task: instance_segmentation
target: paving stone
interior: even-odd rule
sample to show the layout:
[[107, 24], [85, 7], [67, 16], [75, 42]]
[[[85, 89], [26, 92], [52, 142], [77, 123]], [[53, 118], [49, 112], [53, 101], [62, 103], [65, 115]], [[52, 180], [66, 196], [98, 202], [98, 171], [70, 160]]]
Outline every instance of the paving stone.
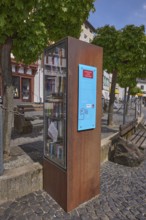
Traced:
[[[42, 220], [50, 220], [51, 218], [49, 214], [47, 213], [46, 213], [42, 216]], [[29, 219], [32, 220], [34, 219]]]
[[118, 216], [116, 216], [111, 219], [113, 220], [124, 220], [122, 219]]
[[36, 215], [41, 216], [42, 216], [44, 212], [43, 212], [42, 208], [38, 208], [33, 210]]
[[102, 220], [110, 220], [108, 216], [104, 214], [102, 214], [102, 218], [101, 216]]
[[87, 220], [96, 219], [92, 217], [91, 216], [91, 215], [80, 215], [81, 220]]
[[8, 220], [16, 220], [16, 216], [11, 216], [6, 219]]
[[71, 220], [81, 220], [81, 217], [77, 216], [73, 216], [72, 215]]
[[138, 220], [145, 220], [146, 218], [146, 217], [140, 214], [136, 215], [135, 214], [135, 218]]

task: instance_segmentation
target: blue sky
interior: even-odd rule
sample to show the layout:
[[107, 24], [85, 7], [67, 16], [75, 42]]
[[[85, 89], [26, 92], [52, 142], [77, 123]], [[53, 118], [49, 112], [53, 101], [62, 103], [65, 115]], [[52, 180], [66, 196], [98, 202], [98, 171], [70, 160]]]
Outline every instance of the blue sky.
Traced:
[[115, 29], [120, 29], [124, 27], [125, 25], [132, 24], [137, 25], [135, 26], [145, 25], [145, 30], [146, 28], [146, 0], [96, 0], [94, 4], [97, 12], [91, 13], [88, 19], [89, 21], [95, 28], [104, 26], [105, 24], [113, 25], [117, 28]]

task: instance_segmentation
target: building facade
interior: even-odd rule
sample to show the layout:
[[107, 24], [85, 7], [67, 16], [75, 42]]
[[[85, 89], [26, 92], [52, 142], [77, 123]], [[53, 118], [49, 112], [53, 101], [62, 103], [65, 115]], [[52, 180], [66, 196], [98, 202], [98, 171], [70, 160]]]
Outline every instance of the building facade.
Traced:
[[110, 74], [108, 74], [105, 70], [103, 73], [103, 85], [102, 92], [102, 96], [105, 100], [109, 100], [110, 84], [111, 86], [110, 78]]
[[80, 38], [79, 39], [86, 42], [90, 43], [93, 39], [94, 38], [96, 29], [91, 25], [89, 21], [86, 20], [82, 26], [82, 30], [80, 36]]
[[44, 61], [38, 60], [38, 66], [34, 79], [34, 102], [37, 103], [42, 103], [43, 101], [43, 87], [44, 89], [43, 84], [44, 84], [43, 79], [43, 66], [42, 62]]
[[143, 103], [146, 107], [146, 78], [142, 79], [137, 79], [137, 87], [139, 87], [142, 91], [142, 97]]
[[[12, 81], [14, 89], [13, 96], [14, 94], [14, 99], [18, 101], [19, 102], [34, 102], [34, 78], [37, 71], [37, 64], [32, 64], [28, 66], [21, 63], [17, 63], [14, 58], [11, 59], [12, 65]], [[2, 77], [0, 75], [0, 96], [3, 96]]]
[[[38, 68], [35, 75], [34, 80], [34, 102], [39, 103], [43, 102], [43, 65], [42, 61], [39, 60], [38, 63]], [[86, 22], [82, 25], [82, 31], [79, 39], [86, 42], [90, 43], [93, 39], [95, 34], [95, 29], [88, 21], [84, 21]]]
[[[42, 103], [43, 101], [43, 63], [42, 65], [43, 60], [38, 60], [38, 62], [34, 64], [27, 66], [21, 63], [17, 63], [13, 57], [12, 60], [12, 72], [14, 91], [14, 99], [18, 101], [19, 102], [29, 102]], [[82, 31], [79, 39], [86, 42], [90, 43], [93, 39], [95, 35], [95, 28], [86, 20], [82, 26]], [[0, 96], [4, 95], [3, 94], [2, 83], [2, 79], [0, 76]]]

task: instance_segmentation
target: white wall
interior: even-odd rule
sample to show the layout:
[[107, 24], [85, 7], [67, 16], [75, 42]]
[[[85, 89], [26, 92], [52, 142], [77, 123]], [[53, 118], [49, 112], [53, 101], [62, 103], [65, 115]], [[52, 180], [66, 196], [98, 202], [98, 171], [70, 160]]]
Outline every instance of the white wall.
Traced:
[[84, 24], [82, 26], [82, 31], [79, 39], [86, 42], [90, 43], [93, 39], [94, 35], [94, 31], [93, 33], [92, 30]]
[[122, 100], [124, 99], [124, 91], [125, 93], [124, 88], [119, 87], [119, 99]]
[[110, 86], [110, 76], [105, 70], [103, 73], [103, 85], [102, 94], [106, 100], [109, 100], [109, 96]]
[[[144, 94], [143, 93], [143, 97], [146, 97], [146, 82], [142, 81], [144, 82], [139, 82], [137, 83], [137, 87], [138, 87], [142, 90]], [[143, 86], [143, 90], [142, 88]]]
[[43, 69], [39, 67], [38, 68], [36, 75], [35, 73], [34, 82], [34, 102], [37, 103], [42, 103], [43, 101]]

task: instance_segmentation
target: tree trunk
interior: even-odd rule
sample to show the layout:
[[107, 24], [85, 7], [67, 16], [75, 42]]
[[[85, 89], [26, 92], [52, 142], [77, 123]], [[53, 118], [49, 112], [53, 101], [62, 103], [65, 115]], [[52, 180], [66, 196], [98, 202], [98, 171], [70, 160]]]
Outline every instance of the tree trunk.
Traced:
[[117, 72], [115, 72], [117, 71], [113, 72], [112, 77], [112, 82], [111, 86], [110, 99], [109, 106], [108, 115], [108, 119], [107, 123], [108, 125], [112, 125], [113, 123], [113, 109], [115, 98], [115, 93], [117, 78]]
[[6, 42], [1, 46], [0, 51], [0, 61], [2, 73], [3, 91], [3, 105], [5, 109], [4, 114], [4, 124], [3, 126], [4, 130], [3, 134], [4, 134], [3, 146], [4, 152], [4, 159], [8, 158], [10, 154], [10, 148], [11, 134], [13, 118], [13, 94], [12, 77], [11, 58], [12, 40], [11, 38], [8, 38]]

